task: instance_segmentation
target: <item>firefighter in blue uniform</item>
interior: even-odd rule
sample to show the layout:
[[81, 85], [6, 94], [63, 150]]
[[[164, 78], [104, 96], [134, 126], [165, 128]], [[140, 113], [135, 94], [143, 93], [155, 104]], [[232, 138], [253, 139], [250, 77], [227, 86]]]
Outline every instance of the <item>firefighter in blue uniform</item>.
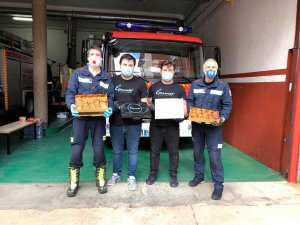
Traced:
[[207, 59], [203, 66], [204, 77], [193, 82], [189, 91], [188, 98], [188, 112], [191, 106], [212, 110], [219, 111], [220, 118], [212, 124], [203, 124], [192, 122], [192, 133], [194, 149], [194, 168], [195, 176], [192, 181], [189, 182], [189, 186], [194, 187], [204, 182], [205, 164], [204, 151], [205, 143], [206, 141], [209, 155], [211, 175], [214, 186], [214, 190], [211, 197], [214, 200], [220, 200], [222, 196], [223, 190], [224, 175], [223, 166], [221, 159], [222, 139], [222, 123], [228, 118], [232, 108], [232, 100], [230, 88], [227, 84], [217, 77], [218, 65], [214, 59]]
[[[104, 152], [104, 141], [106, 133], [106, 118], [112, 114], [113, 110], [113, 102], [114, 94], [113, 87], [110, 76], [107, 72], [101, 69], [102, 65], [102, 50], [97, 46], [93, 46], [87, 51], [88, 59], [88, 65], [75, 70], [70, 80], [68, 88], [66, 92], [66, 100], [67, 106], [71, 111], [74, 118], [71, 137], [71, 146], [72, 150], [71, 157], [69, 164], [69, 170], [70, 186], [67, 192], [67, 196], [72, 197], [76, 196], [78, 190], [80, 169], [83, 165], [82, 159], [82, 155], [90, 129], [90, 133], [92, 140], [92, 145], [94, 153], [93, 163], [95, 167], [96, 181], [96, 185], [100, 194], [103, 194], [107, 192], [105, 177], [106, 171], [106, 160]], [[76, 110], [75, 99], [75, 95], [79, 95], [81, 94], [107, 94], [108, 98], [108, 109], [103, 116], [95, 117], [80, 117], [78, 112]]]

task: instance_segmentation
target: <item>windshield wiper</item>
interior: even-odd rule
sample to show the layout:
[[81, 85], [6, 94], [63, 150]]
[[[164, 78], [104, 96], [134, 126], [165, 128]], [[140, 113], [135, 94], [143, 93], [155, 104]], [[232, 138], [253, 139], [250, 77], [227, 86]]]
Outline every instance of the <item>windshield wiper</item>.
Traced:
[[193, 81], [188, 78], [178, 74], [176, 74], [174, 75], [185, 80], [186, 81], [188, 81], [189, 83], [193, 83], [191, 82]]

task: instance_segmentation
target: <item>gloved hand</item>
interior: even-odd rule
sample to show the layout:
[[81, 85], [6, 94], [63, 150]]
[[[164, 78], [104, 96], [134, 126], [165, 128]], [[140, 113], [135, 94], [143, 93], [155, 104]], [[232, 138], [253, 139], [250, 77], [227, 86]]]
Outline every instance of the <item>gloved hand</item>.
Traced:
[[183, 117], [182, 119], [173, 119], [178, 123], [183, 122], [184, 121]]
[[214, 126], [219, 126], [223, 124], [225, 120], [225, 118], [224, 117], [220, 117], [219, 120], [214, 121], [212, 124]]
[[133, 117], [132, 120], [135, 121], [141, 120], [141, 118], [139, 117]]
[[103, 117], [107, 118], [111, 116], [113, 112], [112, 108], [110, 107], [104, 112]]
[[70, 108], [72, 116], [75, 117], [79, 117], [79, 112], [75, 110], [76, 106], [75, 104], [71, 104]]
[[118, 101], [115, 101], [114, 104], [114, 109], [116, 110], [120, 110], [121, 106], [120, 106]]
[[151, 111], [155, 111], [155, 105], [153, 104], [149, 104], [148, 107], [150, 110]]

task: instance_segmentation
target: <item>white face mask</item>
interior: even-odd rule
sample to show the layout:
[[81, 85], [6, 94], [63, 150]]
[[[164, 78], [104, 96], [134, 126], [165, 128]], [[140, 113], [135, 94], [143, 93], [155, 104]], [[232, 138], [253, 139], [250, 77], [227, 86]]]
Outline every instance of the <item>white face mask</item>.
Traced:
[[174, 74], [173, 73], [168, 71], [164, 71], [163, 73], [162, 71], [162, 80], [168, 82], [172, 81], [173, 79]]
[[98, 56], [91, 56], [87, 58], [88, 60], [88, 65], [92, 66], [93, 67], [101, 67], [102, 65], [102, 58], [101, 58]]

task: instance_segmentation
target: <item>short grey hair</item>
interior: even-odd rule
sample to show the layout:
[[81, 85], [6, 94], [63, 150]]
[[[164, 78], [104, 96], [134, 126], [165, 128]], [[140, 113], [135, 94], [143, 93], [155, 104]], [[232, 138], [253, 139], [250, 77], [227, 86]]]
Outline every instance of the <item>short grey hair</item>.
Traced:
[[214, 63], [216, 66], [218, 70], [218, 64], [216, 60], [212, 58], [210, 58], [206, 60], [203, 65], [203, 68], [205, 68], [207, 63], [210, 62]]

